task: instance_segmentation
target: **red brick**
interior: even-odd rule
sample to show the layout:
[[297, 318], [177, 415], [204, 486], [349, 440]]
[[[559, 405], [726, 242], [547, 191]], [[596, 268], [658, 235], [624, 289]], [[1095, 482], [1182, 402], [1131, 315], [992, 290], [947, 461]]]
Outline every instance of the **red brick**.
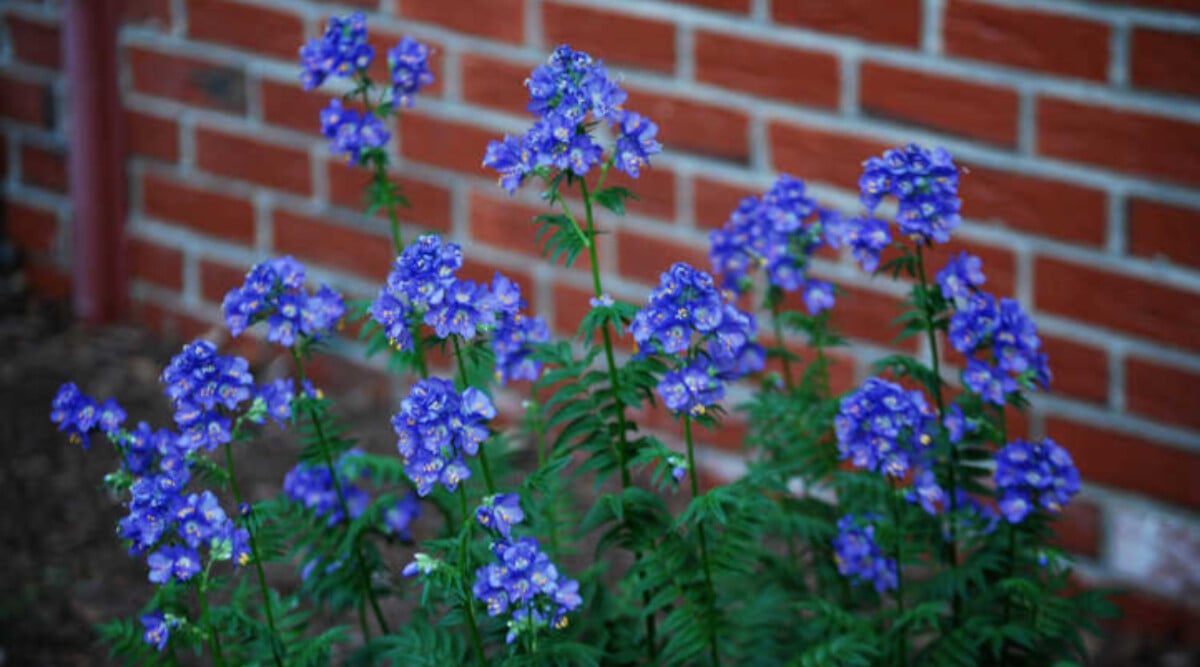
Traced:
[[246, 271], [244, 267], [239, 268], [208, 260], [201, 260], [199, 264], [201, 297], [204, 301], [221, 305], [226, 294], [232, 289], [242, 284], [246, 275]]
[[133, 315], [135, 320], [147, 328], [160, 334], [178, 340], [191, 340], [201, 337], [213, 338], [214, 330], [210, 322], [200, 320], [190, 315], [165, 308], [156, 304], [145, 302], [134, 302], [133, 307]]
[[1098, 2], [1110, 4], [1114, 4], [1131, 5], [1151, 9], [1174, 10], [1186, 12], [1200, 13], [1200, 0], [1098, 0]]
[[1106, 233], [1106, 195], [1100, 191], [1049, 179], [963, 164], [964, 171], [960, 179], [960, 190], [965, 215], [969, 218], [1012, 228], [1018, 231], [1096, 246], [1103, 245]]
[[1122, 612], [1119, 617], [1108, 621], [1104, 624], [1110, 633], [1125, 637], [1150, 638], [1158, 642], [1167, 641], [1169, 645], [1194, 646], [1200, 643], [1200, 614], [1183, 603], [1138, 591], [1123, 590], [1109, 598]]
[[152, 241], [133, 237], [129, 241], [129, 258], [132, 277], [160, 286], [177, 290], [182, 289], [183, 280], [182, 271], [183, 256], [179, 250], [160, 245]]
[[[833, 330], [842, 335], [912, 352], [917, 349], [918, 338], [911, 337], [903, 341], [895, 340], [901, 329], [893, 321], [904, 309], [903, 301], [895, 297], [855, 286], [839, 285], [837, 305], [831, 312], [830, 323]], [[793, 308], [798, 309], [802, 308], [797, 294]]]
[[680, 97], [658, 94], [643, 89], [629, 88], [629, 98], [625, 108], [634, 109], [652, 119], [659, 127], [658, 138], [667, 152], [684, 151], [745, 163], [749, 160], [750, 152], [748, 137], [749, 118], [743, 113], [706, 104]]
[[1087, 500], [1075, 499], [1065, 507], [1053, 526], [1055, 533], [1052, 543], [1059, 548], [1094, 559], [1099, 556], [1103, 527], [1102, 508]]
[[608, 63], [619, 63], [668, 72], [674, 71], [676, 58], [675, 26], [670, 23], [577, 6], [567, 6], [546, 2], [543, 7], [543, 29], [546, 42], [554, 44], [566, 43]]
[[1035, 298], [1038, 309], [1189, 349], [1200, 349], [1200, 339], [1195, 333], [1200, 327], [1200, 294], [1159, 284], [1155, 282], [1119, 275], [1044, 257], [1037, 260], [1035, 268], [1036, 281]]
[[856, 135], [773, 122], [768, 128], [773, 166], [776, 170], [784, 171], [807, 181], [818, 181], [832, 184], [844, 189], [856, 189], [862, 170], [862, 162], [869, 157], [881, 154], [892, 146]]
[[241, 70], [192, 58], [172, 55], [136, 47], [128, 49], [128, 55], [134, 90], [145, 94], [173, 99], [191, 105], [244, 115], [246, 109], [246, 86], [244, 74]]
[[[402, 187], [402, 192], [412, 207], [398, 210], [401, 220], [410, 221], [427, 230], [446, 232], [450, 230], [450, 192], [445, 188], [408, 177], [398, 178], [393, 173], [389, 177]], [[352, 167], [340, 160], [327, 162], [328, 177], [330, 186], [330, 199], [335, 205], [359, 211], [365, 210], [365, 188], [372, 176], [361, 168]], [[386, 211], [379, 211], [376, 216], [386, 218]]]
[[248, 200], [195, 188], [182, 182], [166, 177], [153, 174], [144, 174], [142, 181], [143, 212], [148, 216], [168, 222], [178, 223], [206, 235], [215, 236], [248, 245], [252, 243], [255, 235], [254, 210], [252, 203]]
[[1129, 251], [1136, 255], [1146, 257], [1165, 257], [1172, 261], [1200, 267], [1200, 210], [1183, 208], [1141, 199], [1132, 199], [1128, 207], [1129, 227], [1128, 234]]
[[1196, 397], [1200, 395], [1200, 373], [1186, 371], [1174, 366], [1163, 365], [1136, 358], [1128, 358], [1125, 367], [1125, 393], [1127, 410], [1153, 419], [1193, 429], [1200, 430], [1200, 412], [1196, 408]]
[[1194, 158], [1200, 151], [1200, 124], [1186, 122], [1143, 113], [1114, 110], [1055, 99], [1041, 99], [1038, 103], [1038, 149], [1041, 154], [1073, 161], [1090, 163], [1136, 174], [1192, 184], [1200, 184], [1200, 162]]
[[169, 162], [179, 162], [179, 131], [177, 123], [172, 119], [163, 118], [127, 109], [124, 112], [125, 137], [128, 151], [133, 154], [157, 159]]
[[1135, 29], [1132, 36], [1132, 48], [1130, 73], [1133, 84], [1139, 87], [1191, 95], [1200, 95], [1200, 35], [1149, 29]]
[[211, 173], [260, 184], [269, 187], [306, 195], [311, 192], [311, 174], [308, 153], [302, 150], [263, 142], [253, 138], [201, 127], [196, 132], [197, 165], [202, 169]]
[[491, 177], [495, 174], [481, 166], [488, 142], [502, 138], [502, 133], [484, 129], [459, 122], [409, 113], [400, 119], [399, 126], [401, 153], [405, 158], [432, 165], [471, 174]]
[[411, 20], [435, 23], [457, 32], [464, 32], [502, 41], [519, 44], [524, 41], [524, 0], [456, 0], [450, 3], [443, 0], [407, 0], [399, 5], [401, 16]]
[[22, 182], [31, 185], [65, 193], [68, 188], [68, 177], [65, 149], [47, 148], [30, 145], [23, 145], [20, 149], [20, 160], [22, 172]]
[[695, 178], [693, 188], [696, 225], [706, 229], [720, 229], [744, 198], [760, 194], [750, 189], [731, 185], [699, 176]]
[[28, 252], [48, 253], [53, 249], [57, 233], [58, 223], [56, 213], [10, 200], [6, 202], [0, 202], [7, 238], [20, 248]]
[[279, 254], [290, 254], [327, 266], [342, 269], [372, 280], [382, 281], [386, 276], [394, 256], [390, 239], [385, 234], [356, 229], [347, 226], [327, 223], [317, 219], [277, 209], [272, 218], [275, 251]]
[[54, 122], [52, 93], [49, 86], [13, 78], [0, 71], [0, 117], [10, 118], [25, 123], [42, 127], [52, 127]]
[[529, 94], [524, 82], [529, 76], [534, 66], [496, 59], [481, 55], [464, 53], [460, 58], [463, 97], [467, 102], [516, 114], [525, 115]]
[[984, 60], [1005, 65], [1103, 81], [1107, 75], [1109, 52], [1109, 29], [1101, 23], [1035, 10], [1018, 9], [964, 0], [951, 0], [944, 17], [944, 44], [947, 55]]
[[1200, 487], [1193, 483], [1200, 474], [1200, 453], [1160, 444], [1135, 436], [1118, 433], [1056, 417], [1048, 417], [1046, 423], [1047, 435], [1070, 452], [1085, 482], [1097, 483], [1143, 494], [1169, 502], [1194, 508], [1200, 507]]
[[754, 40], [747, 40], [712, 32], [700, 31], [695, 37], [696, 78], [701, 81], [758, 95], [817, 107], [834, 108], [838, 105], [840, 76], [837, 58], [830, 54], [769, 44]]
[[0, 180], [7, 178], [9, 166], [8, 153], [8, 144], [6, 136], [0, 132]]
[[921, 18], [921, 0], [893, 0], [883, 3], [872, 0], [804, 0], [804, 1], [773, 2], [773, 18], [778, 22], [797, 25], [817, 31], [844, 34], [871, 42], [882, 42], [907, 46], [917, 46], [919, 42]]
[[1099, 348], [1061, 338], [1041, 334], [1043, 350], [1048, 356], [1052, 377], [1049, 390], [1055, 394], [1064, 395], [1102, 405], [1107, 404], [1109, 377], [1107, 355], [1105, 351]]
[[500, 273], [518, 284], [522, 293], [527, 299], [532, 300], [535, 293], [532, 276], [520, 268], [505, 268], [468, 256], [464, 258], [464, 263], [458, 274], [462, 278], [480, 283], [492, 283], [496, 273]]
[[669, 269], [675, 262], [686, 262], [697, 267], [708, 267], [707, 249], [696, 245], [689, 245], [677, 240], [648, 235], [622, 228], [616, 232], [618, 271], [623, 277], [649, 285], [657, 284], [661, 273]]
[[[329, 100], [327, 96], [306, 92], [298, 85], [285, 84], [263, 79], [260, 83], [262, 114], [262, 118], [267, 123], [306, 134], [316, 140], [320, 131], [320, 112], [328, 106]], [[348, 107], [361, 111], [362, 107], [358, 104], [347, 104]]]
[[664, 220], [674, 220], [676, 208], [676, 175], [662, 166], [654, 166], [642, 170], [638, 179], [634, 179], [624, 173], [614, 170], [610, 171], [605, 186], [625, 186], [638, 198], [629, 200], [626, 204], [627, 211], [633, 215], [652, 217]]
[[735, 13], [748, 14], [750, 7], [750, 0], [666, 0], [664, 1], [680, 4], [686, 4], [708, 9]]
[[70, 273], [46, 261], [33, 261], [24, 267], [27, 279], [33, 292], [43, 297], [54, 299], [64, 299], [70, 294], [72, 286], [72, 278]]
[[860, 74], [860, 105], [866, 113], [932, 128], [1013, 148], [1017, 141], [1018, 96], [1014, 90], [868, 62], [863, 64]]
[[150, 24], [164, 29], [170, 26], [172, 14], [170, 6], [170, 0], [120, 0], [121, 6], [121, 13], [123, 21], [127, 23], [135, 23]]
[[59, 69], [61, 65], [61, 52], [60, 31], [58, 25], [10, 15], [6, 19], [14, 55], [17, 61], [54, 69]]
[[212, 42], [240, 49], [294, 60], [304, 39], [304, 27], [300, 17], [292, 13], [226, 0], [188, 0], [187, 12], [188, 22], [187, 28], [189, 37], [195, 40]]
[[[470, 238], [481, 243], [536, 258], [538, 262], [549, 262], [542, 257], [541, 251], [546, 239], [537, 240], [538, 225], [532, 221], [537, 215], [558, 213], [559, 210], [546, 207], [534, 207], [510, 200], [488, 196], [472, 191], [469, 204]], [[590, 270], [589, 258], [586, 250], [578, 255], [571, 267], [583, 270]], [[557, 263], [562, 264], [561, 258]]]

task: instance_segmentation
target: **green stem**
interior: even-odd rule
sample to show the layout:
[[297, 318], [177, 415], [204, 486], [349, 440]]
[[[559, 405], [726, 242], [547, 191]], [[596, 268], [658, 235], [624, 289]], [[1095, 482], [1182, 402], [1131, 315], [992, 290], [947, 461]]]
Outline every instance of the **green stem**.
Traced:
[[460, 483], [458, 490], [464, 525], [460, 542], [458, 569], [462, 584], [463, 605], [468, 624], [473, 648], [479, 665], [486, 665], [486, 661], [476, 619], [474, 606], [471, 594], [467, 584], [467, 564], [468, 552], [473, 525], [468, 502], [465, 483]]
[[[249, 545], [256, 570], [258, 584], [263, 601], [265, 614], [270, 634], [270, 641], [275, 664], [279, 667], [283, 667], [283, 661], [279, 651], [279, 637], [275, 624], [272, 602], [269, 593], [257, 543], [255, 526], [251, 517], [246, 517], [245, 523], [249, 537]], [[234, 437], [225, 443], [226, 466], [229, 476], [231, 489], [239, 514], [242, 504], [242, 499], [236, 477], [232, 445], [241, 424], [240, 419], [234, 430]]]
[[[890, 490], [889, 501], [893, 517], [893, 525], [895, 533], [893, 554], [896, 564], [897, 587], [895, 597], [898, 609], [898, 616], [903, 616], [906, 608], [905, 602], [902, 546], [903, 536], [900, 502], [895, 479], [888, 476]], [[906, 666], [908, 662], [908, 640], [906, 631], [901, 631], [898, 637], [900, 664]]]
[[794, 378], [789, 353], [785, 344], [783, 334], [782, 323], [780, 319], [780, 297], [773, 291], [769, 298], [772, 317], [772, 324], [777, 345], [779, 350], [782, 363], [785, 385], [789, 392], [795, 387]]
[[[619, 430], [617, 443], [616, 456], [621, 472], [622, 491], [627, 490], [631, 485], [631, 477], [626, 458], [628, 446], [626, 417], [625, 412], [626, 407], [621, 397], [621, 391], [609, 325], [606, 320], [601, 329], [611, 392], [615, 403]], [[604, 295], [599, 269], [593, 209], [586, 181], [581, 178], [579, 181], [586, 214], [587, 230], [587, 244], [595, 298], [600, 298]], [[651, 614], [646, 616], [645, 625], [647, 640], [647, 653], [651, 664], [657, 664], [656, 623], [655, 617]], [[650, 594], [648, 590], [642, 595], [644, 606], [649, 606]], [[634, 550], [635, 562], [641, 560], [642, 554], [640, 550]], [[570, 215], [569, 207], [565, 207]]]
[[[314, 427], [326, 466], [329, 471], [343, 517], [349, 523], [351, 515], [342, 484], [319, 416], [311, 405], [307, 409], [309, 418]], [[361, 546], [356, 539], [354, 545], [357, 568], [363, 585], [368, 597], [379, 627], [384, 634], [390, 634], [390, 630], [382, 612], [374, 592], [361, 550]], [[306, 378], [302, 358], [298, 348], [294, 345], [291, 350], [298, 377], [302, 387]], [[369, 634], [363, 638], [369, 641]], [[363, 625], [366, 630], [365, 621]]]
[[[1016, 526], [1004, 521], [1008, 530], [1007, 543], [1007, 555], [1008, 577], [1010, 580], [1015, 576], [1016, 570]], [[1007, 626], [1011, 620], [1011, 595], [1006, 591], [1003, 612], [1004, 625]], [[1008, 642], [1005, 642], [1001, 650], [1001, 667], [1007, 667], [1009, 657]]]
[[206, 630], [209, 647], [217, 664], [222, 667], [226, 665], [218, 632], [211, 622], [207, 597], [207, 589], [210, 563], [206, 567], [196, 585], [197, 596], [201, 614], [201, 620]]
[[[922, 293], [922, 301], [925, 318], [925, 329], [930, 350], [935, 399], [938, 410], [939, 423], [945, 423], [945, 410], [940, 369], [940, 358], [933, 318], [934, 317], [928, 296], [930, 285], [927, 279], [922, 245], [916, 244], [917, 263]], [[957, 481], [958, 453], [954, 443], [950, 443], [949, 452], [950, 464], [948, 468], [949, 539], [947, 548], [943, 550], [943, 559], [947, 567], [954, 568], [958, 566], [957, 521], [958, 502], [957, 495]], [[962, 599], [956, 590], [952, 595], [952, 627], [958, 628], [962, 613]]]
[[[479, 446], [478, 454], [489, 495], [495, 494], [495, 487], [486, 450], [485, 444]], [[457, 365], [461, 381], [462, 389], [466, 389], [469, 385], [469, 381], [458, 336], [451, 336], [453, 343]]]
[[[386, 207], [390, 223], [391, 233], [394, 251], [398, 256], [404, 248], [396, 207], [389, 188], [388, 195], [382, 203]], [[380, 152], [373, 162], [373, 176], [377, 187], [381, 190], [388, 186], [386, 153]], [[369, 95], [370, 80], [360, 71], [360, 82], [362, 98], [365, 111], [373, 113]]]
[[[716, 620], [715, 589], [713, 584], [711, 567], [708, 551], [706, 528], [703, 523], [698, 523], [697, 527], [700, 540], [702, 566], [704, 571], [709, 621], [707, 625], [710, 655], [714, 667], [719, 667], [721, 663], [719, 653], [716, 629]], [[698, 471], [695, 460], [691, 421], [690, 416], [684, 415], [683, 420], [689, 467], [689, 474], [692, 498], [694, 500], [699, 496]]]

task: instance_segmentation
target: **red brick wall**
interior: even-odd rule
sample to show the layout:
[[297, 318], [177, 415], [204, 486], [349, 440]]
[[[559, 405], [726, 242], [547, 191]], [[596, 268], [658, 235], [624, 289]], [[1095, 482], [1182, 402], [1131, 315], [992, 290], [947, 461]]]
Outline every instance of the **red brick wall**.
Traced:
[[[1021, 297], [1035, 312], [1051, 355], [1055, 391], [1037, 400], [1022, 428], [1057, 438], [1073, 452], [1088, 483], [1064, 530], [1066, 545], [1081, 556], [1085, 579], [1138, 587], [1132, 618], [1179, 625], [1197, 619], [1172, 610], [1200, 587], [1200, 229], [1200, 3], [1190, 0], [1080, 2], [1074, 0], [358, 0], [126, 0], [129, 23], [121, 33], [122, 86], [129, 127], [133, 298], [150, 323], [215, 321], [221, 296], [250, 262], [272, 253], [295, 253], [344, 290], [366, 295], [388, 269], [386, 227], [358, 213], [363, 176], [331, 158], [315, 130], [325, 96], [300, 92], [294, 55], [302, 39], [317, 36], [328, 14], [355, 7], [368, 11], [378, 50], [405, 32], [435, 45], [437, 84], [402, 121], [396, 136], [397, 176], [415, 206], [404, 215], [411, 227], [437, 230], [466, 245], [477, 270], [498, 266], [532, 287], [531, 302], [564, 333], [575, 329], [587, 275], [536, 261], [528, 219], [539, 204], [530, 192], [509, 200], [480, 165], [486, 141], [525, 126], [522, 80], [554, 45], [565, 40], [602, 58], [623, 75], [633, 106], [658, 121], [666, 151], [635, 187], [641, 197], [625, 220], [607, 220], [601, 260], [617, 296], [638, 301], [658, 270], [677, 257], [704, 263], [706, 231], [720, 224], [741, 195], [764, 189], [783, 170], [806, 179], [825, 203], [853, 211], [860, 160], [889, 146], [914, 141], [944, 145], [968, 168], [962, 179], [966, 221], [957, 244], [985, 256], [995, 288]], [[0, 160], [10, 237], [30, 254], [40, 288], [61, 291], [65, 272], [63, 89], [57, 40], [58, 3], [12, 0], [0, 12], [7, 43], [0, 57]], [[856, 355], [841, 358], [838, 377], [848, 384], [889, 344], [896, 285], [865, 277], [845, 258], [829, 255], [817, 270], [845, 287], [836, 323], [856, 340]], [[708, 452], [719, 470], [735, 463], [722, 437]]]

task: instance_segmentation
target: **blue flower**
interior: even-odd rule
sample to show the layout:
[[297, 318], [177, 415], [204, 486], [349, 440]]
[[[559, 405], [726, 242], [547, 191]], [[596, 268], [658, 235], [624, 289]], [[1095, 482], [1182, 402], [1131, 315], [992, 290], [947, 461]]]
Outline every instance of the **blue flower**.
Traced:
[[886, 557], [876, 540], [874, 522], [878, 521], [878, 516], [868, 515], [859, 518], [849, 514], [838, 520], [838, 534], [833, 541], [834, 556], [839, 574], [855, 581], [872, 584], [877, 592], [881, 594], [898, 586], [897, 562]]
[[460, 394], [455, 391], [453, 383], [440, 377], [420, 380], [401, 403], [400, 409], [391, 420], [397, 439], [397, 449], [405, 465], [406, 474], [417, 486], [417, 493], [424, 498], [438, 482], [453, 493], [459, 483], [471, 476], [463, 457], [476, 455], [480, 446], [490, 436], [485, 423], [495, 417], [496, 411], [490, 399], [480, 390], [470, 386]]
[[937, 482], [936, 477], [931, 470], [925, 469], [918, 472], [914, 479], [913, 486], [906, 495], [906, 501], [919, 503], [923, 510], [930, 515], [937, 515], [940, 510], [939, 505], [945, 502], [945, 492]]
[[899, 205], [897, 222], [903, 234], [922, 243], [946, 243], [950, 234], [960, 223], [961, 201], [958, 197], [958, 169], [949, 153], [939, 148], [930, 150], [914, 144], [886, 151], [882, 158], [874, 157], [864, 161], [864, 170], [860, 180], [860, 199], [869, 212], [873, 212], [885, 197], [890, 196], [896, 199]]
[[[347, 520], [328, 466], [317, 464], [299, 463], [285, 477], [283, 488], [288, 498], [313, 511], [316, 517], [327, 517], [326, 523], [330, 526]], [[357, 519], [366, 509], [370, 502], [369, 494], [355, 483], [359, 479], [349, 472], [353, 458], [364, 455], [360, 450], [352, 449], [342, 454], [334, 465], [351, 520]]]
[[655, 389], [663, 400], [665, 406], [671, 411], [695, 416], [704, 414], [706, 410], [725, 397], [725, 385], [717, 376], [717, 372], [711, 361], [698, 359], [679, 370], [668, 371]]
[[201, 571], [201, 562], [199, 554], [192, 548], [176, 545], [162, 548], [150, 555], [147, 562], [150, 569], [148, 577], [150, 582], [162, 585], [167, 583], [173, 579], [180, 582], [188, 581]]
[[157, 651], [162, 652], [169, 641], [171, 625], [159, 610], [142, 616], [140, 620], [143, 627], [143, 640], [145, 644], [155, 647]]
[[340, 295], [323, 284], [313, 295], [304, 290], [305, 270], [301, 263], [289, 256], [267, 260], [251, 268], [244, 283], [226, 294], [222, 307], [228, 328], [233, 336], [238, 336], [255, 323], [262, 320], [268, 320], [268, 340], [290, 348], [300, 335], [316, 339], [326, 336], [337, 324], [344, 313], [344, 305]]
[[482, 504], [477, 508], [476, 519], [481, 526], [494, 531], [506, 540], [512, 539], [511, 531], [513, 526], [524, 521], [525, 515], [520, 504], [520, 497], [516, 494], [498, 494], [491, 496], [485, 497]]
[[387, 57], [392, 86], [392, 102], [395, 107], [410, 107], [416, 94], [423, 88], [431, 84], [434, 78], [429, 68], [428, 60], [430, 53], [429, 47], [408, 36], [404, 36], [397, 45], [388, 51]]
[[165, 393], [174, 406], [176, 423], [193, 447], [202, 445], [211, 450], [230, 439], [229, 420], [219, 413], [218, 407], [232, 412], [253, 395], [253, 382], [247, 361], [239, 357], [229, 357], [217, 354], [215, 345], [205, 340], [196, 340], [189, 344], [171, 360], [160, 376], [160, 381], [165, 385]]
[[257, 392], [257, 397], [263, 401], [267, 417], [271, 418], [280, 428], [284, 428], [291, 419], [292, 415], [292, 403], [295, 397], [294, 384], [291, 378], [282, 378], [260, 386]]
[[562, 576], [535, 539], [526, 537], [512, 542], [504, 540], [493, 543], [492, 550], [497, 560], [477, 570], [472, 590], [474, 597], [484, 603], [488, 615], [493, 617], [510, 613], [509, 630], [506, 640], [511, 645], [522, 632], [536, 632], [542, 628], [564, 628], [567, 624], [567, 614], [582, 605], [577, 582]]
[[[411, 350], [413, 345], [410, 320], [419, 315], [426, 315], [443, 304], [449, 291], [459, 282], [456, 275], [463, 263], [462, 248], [455, 243], [444, 243], [438, 235], [428, 234], [419, 237], [396, 258], [386, 283], [370, 307], [372, 319], [381, 326], [393, 346], [401, 350]], [[451, 312], [447, 311], [442, 314], [447, 318], [445, 326], [449, 332]]]
[[229, 521], [215, 496], [211, 491], [206, 490], [199, 494], [192, 493], [178, 505], [175, 511], [175, 519], [178, 534], [191, 548], [195, 549], [221, 535]]
[[1047, 437], [1040, 442], [1017, 440], [1005, 446], [996, 454], [995, 484], [999, 498], [998, 506], [1007, 521], [1014, 524], [1022, 522], [1037, 506], [1053, 513], [1058, 513], [1080, 489], [1080, 476], [1069, 453]]
[[547, 324], [543, 318], [530, 316], [521, 312], [527, 305], [521, 297], [519, 286], [498, 273], [492, 283], [492, 296], [499, 314], [491, 340], [491, 346], [495, 359], [495, 377], [501, 385], [520, 380], [536, 381], [541, 371], [542, 363], [532, 358], [533, 345], [550, 341], [550, 332]]
[[[75, 383], [67, 383], [61, 386], [52, 401], [50, 417], [52, 422], [58, 425], [59, 431], [66, 432], [70, 442], [81, 444], [86, 450], [90, 444], [89, 434], [100, 426], [101, 419], [100, 408], [93, 399], [81, 393]], [[125, 413], [121, 412], [122, 420]]]
[[944, 298], [952, 302], [959, 308], [964, 308], [979, 287], [985, 283], [986, 278], [982, 270], [982, 259], [961, 251], [956, 257], [952, 258], [945, 268], [937, 274], [936, 281]]
[[443, 339], [456, 335], [465, 340], [473, 339], [478, 330], [494, 328], [496, 320], [496, 305], [487, 284], [477, 284], [472, 281], [456, 279], [446, 289], [444, 297], [427, 311], [424, 317], [425, 324], [433, 327], [437, 336]]
[[943, 425], [945, 428], [951, 443], [956, 444], [962, 441], [966, 434], [977, 430], [977, 426], [973, 421], [967, 420], [957, 403], [952, 403], [947, 409], [943, 421]]
[[526, 82], [530, 95], [529, 109], [536, 117], [534, 124], [522, 137], [506, 135], [503, 140], [490, 142], [482, 164], [499, 172], [501, 186], [512, 194], [524, 178], [540, 169], [567, 171], [582, 177], [603, 160], [604, 149], [591, 134], [592, 126], [601, 123], [616, 127], [617, 138], [612, 150], [612, 160], [616, 168], [636, 178], [651, 156], [661, 152], [661, 146], [655, 139], [658, 127], [646, 118], [622, 108], [627, 95], [601, 64], [586, 53], [575, 51], [564, 45], [557, 48], [545, 64], [536, 68]]
[[891, 235], [887, 222], [871, 216], [861, 216], [861, 217], [842, 219], [835, 222], [828, 237], [831, 247], [838, 248], [844, 245], [850, 249], [855, 260], [859, 262], [864, 271], [873, 272], [878, 268], [880, 254], [891, 242]]
[[317, 89], [329, 77], [349, 77], [358, 71], [364, 70], [371, 64], [375, 50], [367, 43], [366, 20], [364, 14], [356, 12], [345, 17], [332, 17], [321, 39], [311, 40], [300, 49], [301, 81], [305, 90]]
[[329, 141], [330, 152], [336, 155], [346, 154], [349, 165], [358, 164], [364, 150], [380, 149], [385, 146], [391, 135], [384, 126], [381, 120], [369, 112], [361, 113], [352, 109], [345, 109], [340, 99], [334, 98], [320, 116], [322, 133]]
[[811, 313], [816, 314], [832, 306], [834, 297], [832, 287], [826, 283], [810, 280], [807, 275], [813, 254], [824, 244], [824, 227], [832, 222], [836, 214], [820, 207], [807, 195], [805, 182], [784, 174], [762, 198], [748, 197], [743, 200], [721, 229], [710, 232], [710, 258], [715, 271], [721, 275], [724, 286], [739, 292], [745, 290], [749, 272], [760, 266], [764, 268], [770, 285], [786, 291], [805, 290], [805, 302]]
[[860, 388], [842, 399], [835, 424], [839, 455], [842, 460], [849, 459], [854, 466], [881, 473], [898, 479], [904, 477], [912, 467], [921, 467], [929, 458], [933, 441], [931, 430], [937, 418], [920, 391], [909, 391], [894, 383], [873, 377], [866, 380]]
[[385, 511], [383, 518], [384, 531], [396, 536], [404, 543], [412, 543], [411, 526], [423, 513], [418, 495], [414, 492], [410, 492]]

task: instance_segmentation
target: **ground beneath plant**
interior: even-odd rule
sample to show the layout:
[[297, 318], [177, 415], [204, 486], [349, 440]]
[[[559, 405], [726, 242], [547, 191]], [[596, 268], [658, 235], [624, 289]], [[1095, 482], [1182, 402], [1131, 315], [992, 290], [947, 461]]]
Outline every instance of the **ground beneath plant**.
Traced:
[[[62, 382], [75, 381], [87, 393], [99, 397], [117, 396], [132, 420], [168, 425], [170, 416], [156, 377], [162, 367], [179, 345], [131, 327], [84, 328], [70, 325], [57, 307], [25, 302], [0, 312], [0, 440], [5, 462], [0, 467], [0, 648], [0, 665], [107, 665], [107, 649], [98, 643], [93, 625], [110, 618], [136, 614], [150, 591], [143, 563], [126, 555], [114, 534], [115, 521], [124, 513], [119, 500], [108, 495], [102, 485], [103, 476], [117, 466], [114, 452], [99, 440], [88, 450], [68, 444], [47, 419], [51, 399]], [[266, 438], [239, 452], [238, 468], [247, 494], [260, 499], [276, 493], [285, 470], [295, 461], [295, 447], [284, 434]], [[1099, 642], [1097, 665], [1137, 665], [1171, 667], [1200, 664], [1197, 652], [1120, 638]], [[339, 413], [369, 450], [389, 451], [388, 407], [367, 391], [338, 402]], [[256, 370], [261, 378], [279, 370], [268, 364]]]

